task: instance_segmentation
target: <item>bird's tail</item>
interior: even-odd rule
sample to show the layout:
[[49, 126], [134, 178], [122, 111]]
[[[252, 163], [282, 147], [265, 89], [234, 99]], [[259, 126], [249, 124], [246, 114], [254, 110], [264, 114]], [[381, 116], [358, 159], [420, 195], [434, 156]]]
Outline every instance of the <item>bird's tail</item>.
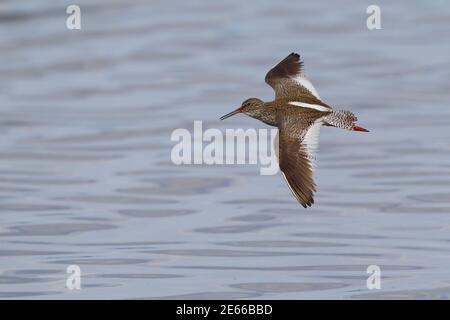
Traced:
[[324, 117], [324, 125], [345, 129], [352, 131], [359, 131], [368, 132], [368, 130], [356, 125], [357, 118], [352, 112], [344, 110], [337, 110]]

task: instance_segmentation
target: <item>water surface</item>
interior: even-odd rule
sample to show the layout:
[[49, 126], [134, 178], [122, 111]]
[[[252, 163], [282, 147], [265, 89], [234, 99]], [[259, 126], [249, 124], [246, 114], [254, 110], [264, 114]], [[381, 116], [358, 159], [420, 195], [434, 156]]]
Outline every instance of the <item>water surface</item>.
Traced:
[[[366, 8], [371, 3], [363, 1], [325, 2], [291, 2], [282, 7], [275, 1], [260, 1], [257, 5], [240, 1], [76, 1], [82, 10], [82, 31], [69, 31], [65, 26], [67, 1], [36, 1], [27, 4], [4, 0], [0, 6], [0, 211], [0, 298], [79, 299], [192, 299], [215, 298], [221, 299], [410, 298], [450, 298], [450, 149], [448, 129], [450, 115], [449, 8], [446, 2], [379, 2], [382, 12], [382, 30], [369, 31], [366, 26]], [[267, 69], [293, 50], [302, 53], [307, 73], [327, 103], [354, 111], [370, 135], [323, 128], [316, 179], [319, 187], [314, 208], [303, 210], [292, 197], [281, 176], [260, 176], [257, 165], [200, 166], [174, 166], [170, 160], [172, 130], [179, 128], [192, 129], [194, 120], [203, 120], [204, 128], [264, 128], [262, 124], [240, 115], [221, 123], [218, 118], [252, 95], [270, 100], [274, 94], [263, 81]], [[82, 290], [66, 290], [66, 267], [75, 263], [82, 269]], [[377, 264], [382, 269], [382, 290], [366, 289], [366, 267]]]

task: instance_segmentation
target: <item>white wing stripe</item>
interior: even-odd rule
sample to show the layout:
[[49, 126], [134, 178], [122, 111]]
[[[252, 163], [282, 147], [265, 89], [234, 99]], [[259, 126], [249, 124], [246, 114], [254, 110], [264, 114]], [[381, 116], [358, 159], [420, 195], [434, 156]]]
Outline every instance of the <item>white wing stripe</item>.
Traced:
[[320, 129], [323, 123], [322, 119], [317, 119], [311, 126], [306, 133], [303, 138], [303, 142], [305, 145], [310, 159], [313, 167], [314, 169], [315, 161], [315, 155], [318, 149], [319, 145], [319, 139]]
[[302, 102], [294, 101], [293, 101], [288, 102], [288, 103], [295, 106], [299, 106], [300, 107], [313, 109], [321, 111], [330, 111], [330, 108], [320, 105], [314, 104], [310, 104]]
[[309, 90], [314, 96], [320, 100], [320, 97], [317, 91], [309, 80], [301, 74], [294, 78], [293, 79], [302, 86]]

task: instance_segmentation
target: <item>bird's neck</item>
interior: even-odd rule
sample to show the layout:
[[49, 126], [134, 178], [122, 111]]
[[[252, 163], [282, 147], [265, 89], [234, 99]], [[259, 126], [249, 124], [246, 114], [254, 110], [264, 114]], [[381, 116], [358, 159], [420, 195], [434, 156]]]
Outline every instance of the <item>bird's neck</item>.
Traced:
[[258, 107], [258, 112], [250, 116], [261, 121], [271, 126], [277, 126], [276, 115], [276, 107], [271, 104], [267, 103], [263, 103], [261, 107], [259, 109]]

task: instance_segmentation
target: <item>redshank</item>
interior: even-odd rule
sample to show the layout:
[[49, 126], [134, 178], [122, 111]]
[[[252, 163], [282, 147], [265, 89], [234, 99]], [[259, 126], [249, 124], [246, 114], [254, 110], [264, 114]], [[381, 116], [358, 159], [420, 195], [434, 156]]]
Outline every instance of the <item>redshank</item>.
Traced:
[[303, 63], [297, 53], [291, 53], [268, 72], [264, 80], [275, 90], [275, 100], [266, 103], [256, 97], [245, 100], [239, 108], [221, 117], [221, 121], [240, 112], [279, 129], [278, 148], [278, 160], [280, 169], [291, 191], [300, 204], [306, 208], [311, 206], [314, 202], [313, 196], [316, 191], [316, 185], [313, 178], [315, 156], [318, 146], [320, 129], [322, 125], [329, 126], [355, 131], [369, 132], [356, 124], [357, 118], [351, 111], [335, 110], [327, 104], [323, 102], [310, 81], [304, 76]]

